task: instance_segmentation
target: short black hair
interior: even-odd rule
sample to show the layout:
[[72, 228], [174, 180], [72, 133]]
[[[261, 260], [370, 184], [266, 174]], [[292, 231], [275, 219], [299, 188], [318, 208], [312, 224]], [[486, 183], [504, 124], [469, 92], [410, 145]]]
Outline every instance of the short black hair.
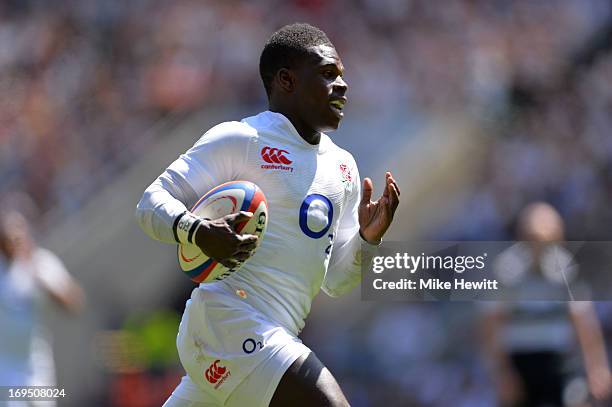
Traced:
[[295, 68], [302, 58], [308, 55], [308, 48], [321, 45], [327, 45], [333, 47], [333, 45], [325, 33], [318, 28], [306, 23], [293, 23], [295, 24], [285, 25], [273, 34], [266, 43], [262, 52], [259, 65], [260, 73], [267, 95], [270, 97], [272, 84], [274, 77], [280, 68]]

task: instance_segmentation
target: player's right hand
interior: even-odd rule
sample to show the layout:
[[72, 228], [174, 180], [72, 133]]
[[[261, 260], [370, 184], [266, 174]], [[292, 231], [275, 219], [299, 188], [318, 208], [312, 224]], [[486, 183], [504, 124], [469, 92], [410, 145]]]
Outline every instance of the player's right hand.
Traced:
[[203, 220], [197, 231], [195, 238], [196, 245], [201, 249], [204, 254], [231, 269], [236, 267], [249, 258], [252, 254], [257, 245], [258, 236], [249, 234], [240, 234], [236, 232], [236, 228], [241, 223], [247, 221], [254, 215], [250, 212], [241, 211], [215, 220]]

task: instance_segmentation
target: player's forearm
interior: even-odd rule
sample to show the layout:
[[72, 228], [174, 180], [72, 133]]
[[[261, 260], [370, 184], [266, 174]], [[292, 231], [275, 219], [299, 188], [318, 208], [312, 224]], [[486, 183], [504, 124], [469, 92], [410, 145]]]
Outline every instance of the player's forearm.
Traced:
[[333, 247], [327, 273], [322, 288], [325, 293], [333, 297], [337, 297], [349, 292], [361, 282], [361, 269], [363, 264], [370, 264], [376, 246], [365, 242], [361, 237], [357, 230], [351, 238], [344, 242], [336, 242]]
[[62, 291], [49, 290], [48, 293], [52, 299], [62, 307], [66, 311], [74, 315], [78, 314], [82, 309], [84, 305], [85, 301], [85, 296], [83, 291], [80, 286], [76, 285], [75, 283], [71, 282], [69, 286]]
[[510, 372], [514, 370], [508, 353], [502, 346], [499, 339], [505, 319], [505, 314], [500, 310], [488, 310], [482, 320], [479, 334], [481, 342], [480, 344], [486, 361], [492, 373], [496, 379], [505, 377]]
[[147, 188], [137, 206], [135, 215], [140, 226], [146, 234], [154, 239], [169, 243], [176, 243], [173, 227], [176, 219], [187, 210], [185, 204], [176, 198], [168, 191], [164, 187], [159, 179]]
[[598, 320], [594, 309], [592, 303], [587, 302], [581, 303], [573, 303], [570, 307], [570, 314], [572, 322], [576, 332], [577, 338], [581, 347], [585, 364], [587, 371], [605, 370], [609, 372], [609, 366], [603, 338]]

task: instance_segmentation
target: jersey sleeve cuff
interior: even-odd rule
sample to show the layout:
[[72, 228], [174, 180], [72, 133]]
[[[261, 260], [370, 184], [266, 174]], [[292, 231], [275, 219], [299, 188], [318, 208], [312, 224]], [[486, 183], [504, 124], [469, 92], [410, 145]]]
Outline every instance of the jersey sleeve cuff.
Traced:
[[175, 239], [179, 243], [188, 243], [195, 244], [195, 239], [196, 233], [201, 224], [202, 220], [201, 218], [187, 211], [186, 211], [175, 219], [173, 226], [173, 231]]
[[382, 243], [382, 238], [379, 242], [375, 243], [372, 243], [366, 240], [361, 233], [361, 231], [358, 231], [360, 241], [363, 244], [374, 247], [379, 247]]

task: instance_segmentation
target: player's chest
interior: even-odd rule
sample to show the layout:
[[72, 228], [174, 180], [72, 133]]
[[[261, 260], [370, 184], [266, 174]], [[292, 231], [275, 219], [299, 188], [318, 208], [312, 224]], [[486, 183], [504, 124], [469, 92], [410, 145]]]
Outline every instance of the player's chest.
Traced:
[[331, 214], [330, 218], [335, 218], [334, 214], [340, 214], [344, 207], [348, 197], [354, 187], [354, 176], [347, 161], [340, 157], [329, 153], [321, 154], [315, 151], [293, 147], [277, 143], [262, 143], [252, 150], [247, 168], [249, 178], [256, 182], [264, 192], [268, 201], [270, 209], [306, 210], [311, 212], [320, 207], [326, 214]]

